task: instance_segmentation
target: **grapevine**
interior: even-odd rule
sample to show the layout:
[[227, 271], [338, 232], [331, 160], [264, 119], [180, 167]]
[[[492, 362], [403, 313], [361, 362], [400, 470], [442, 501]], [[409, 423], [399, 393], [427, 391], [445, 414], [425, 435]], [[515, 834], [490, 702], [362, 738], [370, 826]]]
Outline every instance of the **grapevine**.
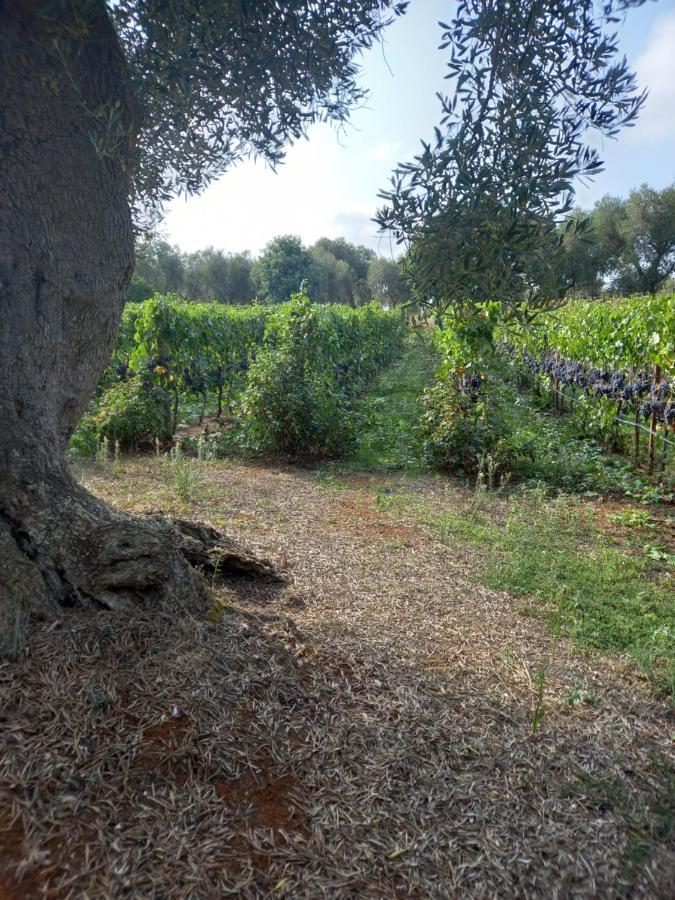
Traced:
[[[374, 302], [357, 309], [336, 304], [312, 305], [300, 294], [287, 303], [274, 306], [253, 305], [246, 307], [181, 301], [176, 296], [157, 296], [140, 304], [127, 304], [113, 356], [98, 388], [96, 400], [85, 423], [98, 439], [103, 436], [142, 446], [159, 435], [143, 425], [143, 397], [149, 398], [146, 419], [155, 424], [161, 418], [163, 441], [174, 435], [181, 417], [181, 405], [190, 399], [198, 401], [200, 423], [210, 396], [216, 395], [218, 419], [226, 406], [230, 415], [241, 411], [245, 393], [249, 408], [256, 408], [250, 388], [252, 376], [259, 381], [262, 368], [285, 347], [293, 321], [311, 323], [311, 329], [296, 336], [297, 348], [307, 356], [313, 376], [305, 378], [305, 399], [299, 404], [285, 385], [287, 374], [282, 366], [274, 370], [281, 406], [274, 412], [281, 417], [280, 430], [284, 431], [284, 405], [293, 406], [294, 413], [308, 428], [317, 393], [346, 414], [351, 398], [397, 351], [403, 335], [403, 318], [399, 313], [387, 312]], [[139, 426], [107, 435], [107, 411], [112, 405], [116, 424], [121, 422], [126, 384]], [[331, 428], [338, 434], [341, 428], [337, 411]]]

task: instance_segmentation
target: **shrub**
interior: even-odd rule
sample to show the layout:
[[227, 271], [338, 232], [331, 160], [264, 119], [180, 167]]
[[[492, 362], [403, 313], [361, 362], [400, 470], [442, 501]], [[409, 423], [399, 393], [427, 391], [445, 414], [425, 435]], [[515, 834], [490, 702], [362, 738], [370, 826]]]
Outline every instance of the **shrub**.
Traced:
[[127, 448], [149, 447], [154, 444], [156, 437], [163, 441], [171, 437], [171, 422], [169, 397], [166, 391], [145, 376], [136, 375], [125, 381], [112, 385], [100, 397], [96, 411], [85, 416], [78, 430], [81, 434], [80, 443], [84, 442], [84, 435], [93, 434], [99, 437], [106, 437], [112, 442], [119, 441], [120, 446]]
[[483, 380], [475, 390], [466, 390], [460, 374], [438, 380], [423, 396], [424, 411], [422, 425], [426, 458], [432, 464], [443, 469], [462, 472], [473, 481], [488, 466], [495, 480], [513, 470], [515, 460], [512, 447], [513, 425], [509, 415], [509, 408], [512, 400], [504, 395], [508, 389], [496, 382]]
[[324, 366], [320, 345], [328, 336], [322, 328], [316, 311], [305, 296], [296, 295], [293, 306], [278, 327], [274, 344], [259, 354], [249, 373], [248, 385], [242, 400], [242, 409], [246, 417], [246, 443], [251, 449], [303, 455], [329, 455], [339, 452], [349, 443], [352, 436], [349, 398], [346, 390]]

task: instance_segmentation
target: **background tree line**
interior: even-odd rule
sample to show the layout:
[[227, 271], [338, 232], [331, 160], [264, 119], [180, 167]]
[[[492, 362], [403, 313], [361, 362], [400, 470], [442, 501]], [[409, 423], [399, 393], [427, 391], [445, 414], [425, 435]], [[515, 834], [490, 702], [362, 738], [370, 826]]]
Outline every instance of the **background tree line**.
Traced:
[[[637, 294], [652, 294], [671, 287], [675, 273], [675, 183], [659, 192], [645, 185], [632, 191], [626, 199], [608, 196], [598, 201], [591, 211], [575, 210], [562, 225], [563, 245], [561, 280], [569, 285], [574, 293], [593, 298], [605, 293], [624, 295]], [[587, 225], [581, 229], [566, 226], [585, 220]]]
[[338, 302], [356, 307], [373, 299], [392, 307], [408, 300], [409, 292], [402, 277], [398, 263], [379, 256], [367, 247], [354, 245], [342, 238], [322, 238], [307, 249], [298, 236], [284, 235], [272, 239], [256, 259], [246, 252], [229, 254], [211, 247], [192, 253], [186, 253], [154, 234], [145, 238], [137, 248], [136, 265], [128, 296], [129, 300], [142, 301], [156, 293], [175, 293], [188, 300], [215, 300], [222, 303], [247, 304], [254, 298], [271, 303], [283, 302], [304, 283], [311, 299], [317, 302]]

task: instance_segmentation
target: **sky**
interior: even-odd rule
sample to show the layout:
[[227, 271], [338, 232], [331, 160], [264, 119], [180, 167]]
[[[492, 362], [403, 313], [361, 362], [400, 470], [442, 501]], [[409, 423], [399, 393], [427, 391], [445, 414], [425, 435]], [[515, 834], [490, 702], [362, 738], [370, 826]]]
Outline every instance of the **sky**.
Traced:
[[[390, 258], [397, 252], [388, 236], [379, 235], [371, 218], [379, 205], [378, 192], [388, 186], [395, 164], [411, 159], [419, 150], [421, 139], [431, 139], [441, 109], [435, 92], [445, 90], [446, 56], [438, 47], [441, 32], [437, 22], [451, 18], [456, 4], [450, 0], [411, 0], [409, 11], [386, 31], [384, 42], [361, 56], [361, 81], [370, 93], [365, 104], [353, 112], [350, 123], [339, 131], [333, 126], [319, 123], [311, 128], [307, 138], [290, 147], [283, 165], [274, 172], [262, 161], [246, 160], [224, 174], [197, 197], [178, 198], [170, 204], [160, 230], [167, 239], [188, 253], [209, 246], [228, 252], [249, 251], [256, 256], [270, 239], [280, 234], [298, 234], [308, 246], [322, 236], [343, 237], [352, 242], [365, 245]], [[578, 185], [578, 204], [586, 208], [606, 194], [623, 195], [645, 182], [659, 190], [675, 180], [675, 0], [647, 0], [644, 6], [629, 11], [619, 29], [622, 50], [637, 73], [640, 86], [649, 88], [649, 97], [636, 126], [622, 131], [617, 139], [599, 142], [606, 168], [592, 183]]]

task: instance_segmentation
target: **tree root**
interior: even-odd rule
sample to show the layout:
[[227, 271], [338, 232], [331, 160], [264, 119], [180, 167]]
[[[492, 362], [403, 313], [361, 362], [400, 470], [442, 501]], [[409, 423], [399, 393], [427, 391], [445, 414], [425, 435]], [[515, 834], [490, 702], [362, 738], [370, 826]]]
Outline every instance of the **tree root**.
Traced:
[[[262, 577], [275, 581], [283, 580], [270, 562], [251, 555], [236, 546], [234, 542], [212, 527], [180, 519], [169, 517], [165, 519], [173, 528], [181, 553], [193, 567], [217, 577], [229, 574]], [[163, 518], [153, 515], [152, 518]]]
[[205, 613], [211, 604], [206, 583], [230, 575], [262, 577], [271, 580], [281, 580], [271, 563], [248, 554], [212, 527], [156, 515], [133, 517], [110, 508], [78, 486], [62, 493], [58, 502], [31, 512], [19, 522], [0, 510], [0, 652], [15, 653], [22, 648], [26, 623], [31, 616], [53, 620], [59, 618], [67, 608], [129, 610], [140, 604], [149, 604], [173, 612]]

